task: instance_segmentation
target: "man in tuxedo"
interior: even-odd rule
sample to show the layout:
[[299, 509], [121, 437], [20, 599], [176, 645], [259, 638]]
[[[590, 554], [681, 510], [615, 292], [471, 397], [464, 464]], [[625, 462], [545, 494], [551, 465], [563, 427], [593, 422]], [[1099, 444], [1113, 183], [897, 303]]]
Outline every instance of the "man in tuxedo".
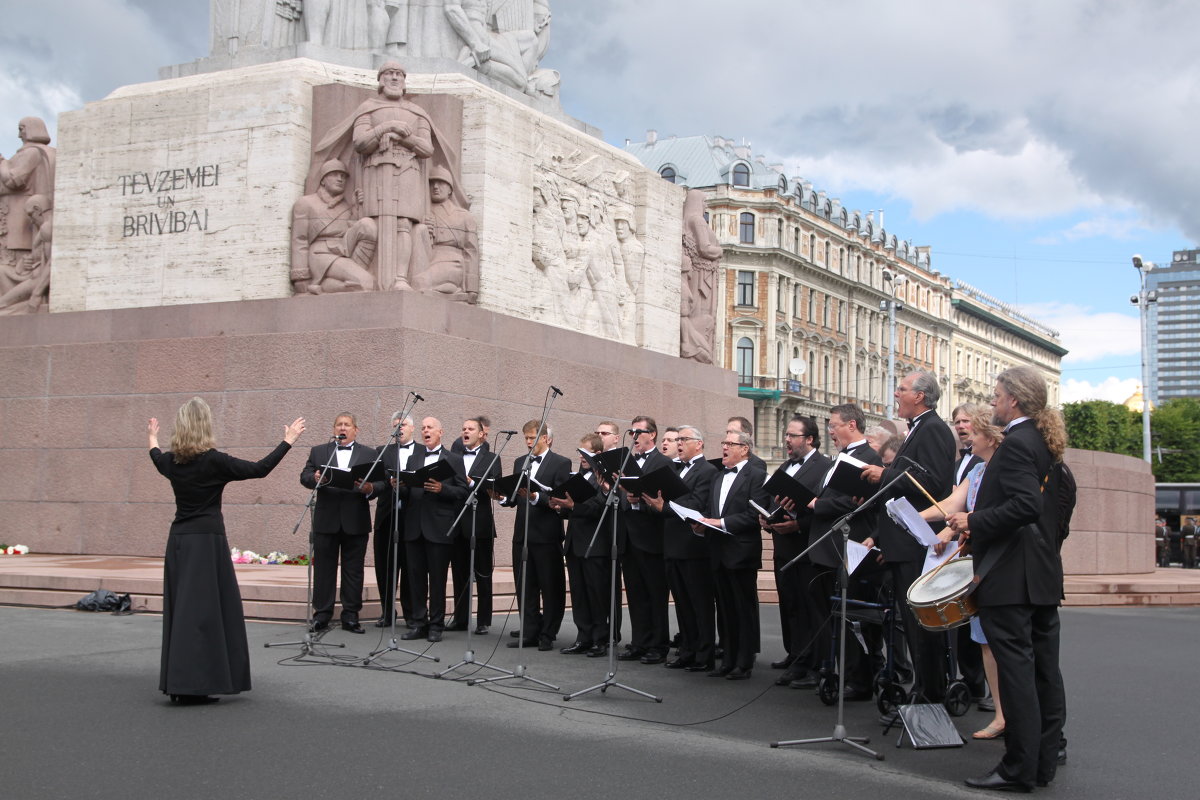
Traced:
[[[667, 668], [709, 672], [714, 669], [716, 639], [714, 574], [710, 563], [709, 548], [704, 535], [698, 533], [667, 506], [660, 495], [653, 498], [645, 497], [643, 501], [663, 514], [663, 557], [669, 587], [675, 599], [675, 611], [680, 633], [677, 657], [665, 663]], [[707, 513], [711, 490], [717, 471], [705, 458], [703, 435], [696, 426], [685, 425], [678, 428], [677, 444], [679, 476], [689, 491], [674, 501], [685, 507]]]
[[358, 483], [353, 490], [324, 485], [330, 478], [324, 474], [326, 465], [333, 468], [346, 469], [375, 459], [376, 450], [356, 442], [358, 428], [354, 414], [343, 412], [335, 417], [332, 441], [312, 447], [300, 478], [301, 484], [309, 489], [317, 488], [317, 499], [313, 514], [313, 630], [320, 631], [327, 629], [331, 621], [339, 557], [341, 562], [341, 628], [352, 633], [366, 633], [357, 618], [361, 609], [365, 556], [371, 524], [368, 498], [383, 480]]
[[[817, 545], [808, 553], [813, 565], [813, 578], [809, 581], [807, 594], [810, 612], [814, 620], [830, 620], [817, 626], [814, 638], [814, 656], [818, 661], [827, 658], [832, 649], [833, 626], [841, 623], [833, 614], [841, 610], [830, 599], [836, 591], [836, 582], [845, 565], [841, 531], [836, 531], [824, 540], [819, 539], [843, 516], [858, 507], [860, 499], [831, 484], [832, 465], [822, 478], [820, 494], [809, 504], [813, 515], [810, 522], [809, 545]], [[880, 456], [870, 447], [864, 435], [865, 415], [856, 404], [844, 404], [831, 408], [828, 428], [831, 439], [839, 451], [869, 465], [881, 466]], [[873, 694], [871, 660], [854, 641], [847, 641], [846, 664], [840, 666], [844, 676], [845, 697], [849, 700], [870, 700]], [[862, 575], [842, 576], [847, 582], [847, 598], [873, 601], [877, 599], [878, 579], [870, 575], [869, 558], [858, 568]], [[874, 545], [873, 536], [878, 515], [877, 509], [867, 509], [851, 519], [850, 539], [870, 547]], [[811, 681], [800, 680], [793, 688], [811, 687]]]
[[445, 625], [446, 579], [452, 552], [452, 526], [467, 494], [466, 481], [462, 457], [442, 445], [443, 426], [437, 418], [427, 417], [422, 420], [421, 432], [423, 446], [410, 457], [406, 471], [412, 472], [441, 461], [449, 463], [454, 474], [443, 480], [427, 479], [419, 489], [399, 485], [397, 492], [405, 506], [405, 543], [409, 568], [412, 603], [412, 616], [409, 629], [401, 638], [407, 640], [425, 638], [430, 642], [441, 641]]
[[565, 612], [565, 585], [563, 551], [563, 525], [561, 517], [550, 505], [550, 492], [539, 489], [539, 485], [553, 489], [569, 477], [571, 460], [550, 450], [554, 435], [549, 425], [538, 437], [539, 421], [531, 420], [522, 427], [526, 445], [532, 452], [516, 459], [513, 469], [518, 474], [524, 471], [526, 462], [532, 457], [529, 474], [530, 483], [519, 487], [516, 499], [512, 560], [522, 622], [520, 633], [525, 639], [509, 643], [509, 647], [535, 646], [544, 651], [551, 651]]
[[[899, 415], [909, 421], [909, 431], [891, 467], [872, 466], [863, 471], [863, 476], [873, 483], [884, 485], [896, 478], [908, 467], [910, 473], [890, 488], [890, 497], [905, 497], [918, 512], [933, 505], [926, 495], [943, 499], [950, 494], [956, 450], [956, 437], [935, 411], [941, 391], [936, 377], [927, 372], [915, 372], [904, 376], [894, 392]], [[903, 620], [916, 674], [913, 690], [932, 703], [942, 702], [945, 690], [946, 676], [944, 633], [921, 629], [905, 599], [910, 586], [922, 573], [928, 549], [885, 514], [880, 514], [876, 539], [891, 573], [895, 595]], [[944, 525], [936, 523], [934, 530], [940, 530]]]
[[[493, 575], [495, 529], [491, 497], [482, 487], [476, 494], [476, 504], [474, 512], [475, 556], [474, 576], [477, 600], [476, 635], [487, 635], [492, 620], [493, 602]], [[502, 471], [499, 459], [494, 457], [487, 439], [486, 417], [474, 417], [463, 421], [461, 438], [455, 440], [453, 449], [462, 456], [469, 491], [478, 480], [501, 478]], [[469, 621], [467, 602], [467, 587], [470, 574], [472, 522], [472, 514], [469, 510], [463, 516], [453, 543], [451, 566], [454, 597], [454, 613], [446, 630], [466, 631]]]
[[[994, 705], [989, 698], [980, 645], [971, 639], [970, 626], [962, 625], [953, 633], [956, 660], [964, 681], [970, 689], [973, 700], [979, 704], [980, 710], [994, 711]], [[971, 453], [970, 436], [971, 419], [980, 407], [974, 403], [964, 403], [955, 408], [951, 415], [953, 429], [958, 438], [959, 455], [954, 467], [953, 486], [958, 486], [972, 469], [983, 460]]]
[[704, 524], [692, 523], [696, 533], [704, 533], [709, 543], [722, 629], [721, 634], [724, 650], [721, 665], [708, 673], [709, 677], [724, 677], [730, 680], [742, 680], [750, 677], [760, 645], [757, 587], [757, 574], [761, 566], [762, 541], [758, 517], [749, 502], [753, 498], [760, 506], [771, 502], [762, 489], [766, 473], [749, 461], [752, 445], [752, 438], [747, 433], [726, 434], [722, 442], [722, 470], [712, 480]]
[[[814, 646], [814, 637], [825, 616], [815, 617], [811, 613], [806, 589], [816, 574], [811, 561], [807, 555], [785, 572], [780, 569], [807, 548], [813, 515], [812, 508], [796, 509], [788, 519], [774, 523], [760, 517], [760, 523], [772, 535], [774, 568], [785, 658], [771, 666], [784, 669], [775, 684], [783, 686], [798, 680], [815, 687], [815, 673], [823, 654], [818, 654]], [[776, 470], [815, 490], [831, 466], [831, 459], [819, 452], [820, 436], [816, 419], [796, 414], [788, 423], [783, 439], [789, 459]]]
[[953, 486], [960, 484], [975, 465], [982, 463], [982, 459], [972, 453], [970, 441], [971, 425], [971, 418], [981, 407], [972, 403], [963, 403], [954, 409], [951, 416], [953, 429], [958, 439], [958, 456], [954, 466]]
[[[753, 424], [747, 418], [739, 416], [735, 416], [728, 419], [725, 432], [726, 438], [733, 437], [743, 434], [749, 437], [753, 444], [754, 430]], [[749, 460], [751, 464], [766, 473], [766, 464], [759, 456], [751, 451], [749, 455]]]
[[[374, 527], [373, 551], [377, 586], [380, 593], [382, 614], [375, 624], [379, 627], [391, 626], [399, 580], [399, 600], [405, 625], [410, 625], [412, 604], [404, 533], [404, 517], [399, 498], [387, 480], [379, 484]], [[380, 460], [385, 469], [398, 473], [405, 469], [417, 445], [413, 440], [414, 424], [411, 417], [403, 417], [399, 410], [392, 415], [391, 425], [399, 434], [399, 439], [384, 446]]]
[[678, 428], [673, 426], [664, 429], [658, 447], [659, 451], [669, 460], [678, 461]]
[[1065, 695], [1059, 664], [1059, 605], [1063, 589], [1062, 565], [1058, 553], [1059, 519], [1058, 486], [1060, 471], [1051, 469], [1065, 447], [1065, 427], [1060, 413], [1047, 407], [1046, 381], [1034, 367], [1013, 367], [999, 374], [994, 392], [992, 421], [1005, 427], [1005, 437], [991, 458], [978, 491], [974, 511], [950, 515], [949, 526], [969, 538], [978, 582], [974, 595], [984, 633], [995, 656], [1005, 717], [1005, 754], [996, 768], [985, 776], [966, 780], [971, 787], [1028, 791], [1035, 785], [1045, 786], [1054, 778], [1066, 710]]
[[[630, 642], [618, 658], [623, 661], [638, 660], [645, 664], [665, 663], [670, 647], [667, 580], [663, 556], [663, 516], [661, 511], [642, 503], [641, 496], [629, 495], [629, 510], [624, 515], [627, 540], [622, 561], [625, 589], [632, 629]], [[640, 415], [631, 422], [634, 433], [631, 461], [637, 464], [640, 474], [647, 474], [659, 469], [671, 468], [672, 462], [657, 449], [657, 425], [652, 417]]]

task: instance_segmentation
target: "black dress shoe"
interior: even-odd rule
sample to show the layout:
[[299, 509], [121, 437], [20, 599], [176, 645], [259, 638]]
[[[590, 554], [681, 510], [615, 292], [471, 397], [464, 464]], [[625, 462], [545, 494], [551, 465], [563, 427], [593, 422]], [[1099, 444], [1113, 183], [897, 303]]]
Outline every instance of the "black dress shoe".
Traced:
[[568, 647], [560, 649], [559, 653], [568, 655], [577, 654], [584, 654], [593, 648], [590, 642], [577, 641]]
[[706, 673], [714, 669], [714, 665], [712, 662], [702, 663], [694, 662], [684, 667], [684, 670], [690, 672], [702, 672]]
[[373, 623], [374, 627], [381, 628], [388, 627], [390, 623], [386, 617], [380, 617]]
[[399, 637], [400, 639], [409, 641], [424, 638], [428, 635], [428, 628], [417, 628], [411, 628]]
[[792, 681], [787, 684], [790, 689], [815, 689], [818, 684], [818, 680], [815, 675], [809, 674]]
[[590, 658], [597, 658], [606, 657], [608, 654], [608, 649], [607, 645], [599, 644], [594, 646], [589, 650], [587, 651], [586, 656]]
[[171, 704], [188, 706], [195, 705], [205, 705], [219, 702], [220, 698], [212, 696], [202, 695], [176, 694], [169, 695]]
[[723, 678], [730, 674], [734, 669], [730, 667], [719, 667], [711, 669], [707, 674], [707, 677]]
[[870, 701], [873, 697], [872, 690], [846, 685], [843, 691], [843, 699], [847, 701]]
[[537, 641], [537, 649], [544, 652], [552, 650], [554, 641], [550, 636], [540, 636]]
[[330, 626], [329, 620], [314, 620], [311, 627], [314, 632], [323, 632], [329, 630]]
[[617, 656], [618, 660], [623, 661], [629, 661], [640, 660], [646, 653], [646, 651], [640, 648], [628, 647]]
[[666, 661], [666, 654], [658, 652], [648, 652], [639, 659], [640, 663], [650, 665], [662, 663]]
[[464, 622], [453, 622], [450, 624], [446, 625], [444, 629], [445, 631], [464, 632], [467, 630], [467, 624]]
[[365, 628], [356, 620], [351, 620], [347, 621], [342, 621], [341, 626], [342, 630], [357, 634], [365, 634]]
[[794, 662], [795, 658], [790, 655], [781, 660], [773, 662], [769, 665], [773, 669], [788, 669]]
[[1030, 793], [1033, 787], [1026, 783], [1009, 780], [994, 770], [986, 775], [979, 778], [969, 778], [965, 780], [965, 784], [973, 788], [1011, 791], [1023, 793]]
[[431, 629], [427, 634], [426, 638], [429, 643], [436, 643], [442, 641], [443, 633], [441, 630], [435, 630]]
[[725, 676], [727, 680], [746, 680], [750, 678], [752, 673], [750, 669], [743, 669], [739, 667], [736, 667]]
[[520, 634], [520, 630], [514, 630], [509, 632], [509, 636], [512, 638], [519, 638]]
[[474, 635], [480, 635], [480, 636], [489, 634], [489, 626], [480, 624], [476, 627], [474, 631]]
[[665, 662], [664, 666], [669, 669], [686, 669], [691, 662], [681, 658], [676, 658]]
[[539, 644], [537, 639], [528, 639], [524, 640], [519, 640], [507, 643], [507, 648], [517, 648], [522, 646], [527, 647], [535, 647]]

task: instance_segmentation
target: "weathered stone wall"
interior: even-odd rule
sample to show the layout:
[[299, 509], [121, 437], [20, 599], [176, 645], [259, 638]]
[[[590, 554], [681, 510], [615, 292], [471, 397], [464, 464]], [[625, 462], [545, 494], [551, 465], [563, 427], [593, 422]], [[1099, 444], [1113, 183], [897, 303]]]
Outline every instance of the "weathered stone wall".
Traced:
[[1073, 449], [1068, 449], [1064, 457], [1077, 480], [1078, 496], [1069, 536], [1062, 549], [1064, 572], [1069, 575], [1109, 575], [1153, 572], [1155, 568], [1154, 516], [1155, 502], [1154, 478], [1149, 465], [1141, 459], [1108, 453]]

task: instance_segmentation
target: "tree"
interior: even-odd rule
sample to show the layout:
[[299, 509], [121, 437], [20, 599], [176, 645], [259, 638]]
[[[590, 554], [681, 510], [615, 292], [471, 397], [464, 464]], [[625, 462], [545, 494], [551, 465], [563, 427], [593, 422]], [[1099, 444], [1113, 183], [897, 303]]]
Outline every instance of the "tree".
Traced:
[[1098, 399], [1064, 404], [1062, 409], [1068, 432], [1069, 447], [1115, 453], [1137, 457], [1142, 454], [1140, 415], [1120, 404]]
[[1200, 400], [1193, 398], [1175, 398], [1154, 409], [1151, 416], [1152, 444], [1152, 468], [1157, 482], [1200, 482]]

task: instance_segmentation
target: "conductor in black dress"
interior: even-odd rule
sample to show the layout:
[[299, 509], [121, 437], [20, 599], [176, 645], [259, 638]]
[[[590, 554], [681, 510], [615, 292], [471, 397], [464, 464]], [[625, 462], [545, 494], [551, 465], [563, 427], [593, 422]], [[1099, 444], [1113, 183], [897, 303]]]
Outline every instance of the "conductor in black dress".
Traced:
[[1058, 551], [1059, 536], [1058, 471], [1051, 468], [1065, 449], [1066, 435], [1061, 413], [1047, 406], [1046, 380], [1033, 367], [1015, 367], [999, 374], [993, 400], [993, 422], [1005, 427], [1005, 437], [987, 465], [972, 512], [950, 515], [948, 526], [969, 538], [978, 585], [974, 593], [983, 630], [996, 659], [1005, 715], [1005, 754], [995, 769], [987, 775], [965, 781], [972, 787], [1025, 791], [1048, 784], [1055, 777], [1060, 740], [1066, 713], [1065, 694], [1059, 664], [1059, 606], [1063, 590], [1063, 573]]
[[252, 463], [215, 450], [211, 411], [203, 399], [196, 397], [184, 404], [177, 413], [169, 452], [158, 449], [159, 420], [151, 418], [147, 427], [150, 456], [157, 470], [171, 482], [176, 508], [166, 546], [163, 587], [163, 633], [159, 688], [173, 703], [190, 705], [216, 702], [216, 694], [234, 694], [251, 689], [249, 658], [240, 593], [230, 556], [221, 507], [222, 493], [227, 482], [265, 477], [277, 465], [306, 428], [302, 417], [285, 427], [283, 439], [265, 458]]
[[[358, 428], [354, 414], [343, 412], [336, 416], [333, 427], [333, 441], [313, 447], [300, 477], [301, 484], [310, 490], [318, 487], [313, 519], [313, 630], [320, 631], [328, 629], [332, 616], [339, 557], [341, 564], [341, 629], [354, 633], [366, 633], [359, 621], [362, 600], [365, 555], [371, 530], [369, 498], [375, 491], [375, 484], [369, 481], [359, 483], [352, 490], [326, 485], [328, 480], [322, 480], [322, 469], [326, 464], [343, 469], [376, 460], [377, 450], [356, 441]], [[378, 482], [382, 489], [382, 476]]]

